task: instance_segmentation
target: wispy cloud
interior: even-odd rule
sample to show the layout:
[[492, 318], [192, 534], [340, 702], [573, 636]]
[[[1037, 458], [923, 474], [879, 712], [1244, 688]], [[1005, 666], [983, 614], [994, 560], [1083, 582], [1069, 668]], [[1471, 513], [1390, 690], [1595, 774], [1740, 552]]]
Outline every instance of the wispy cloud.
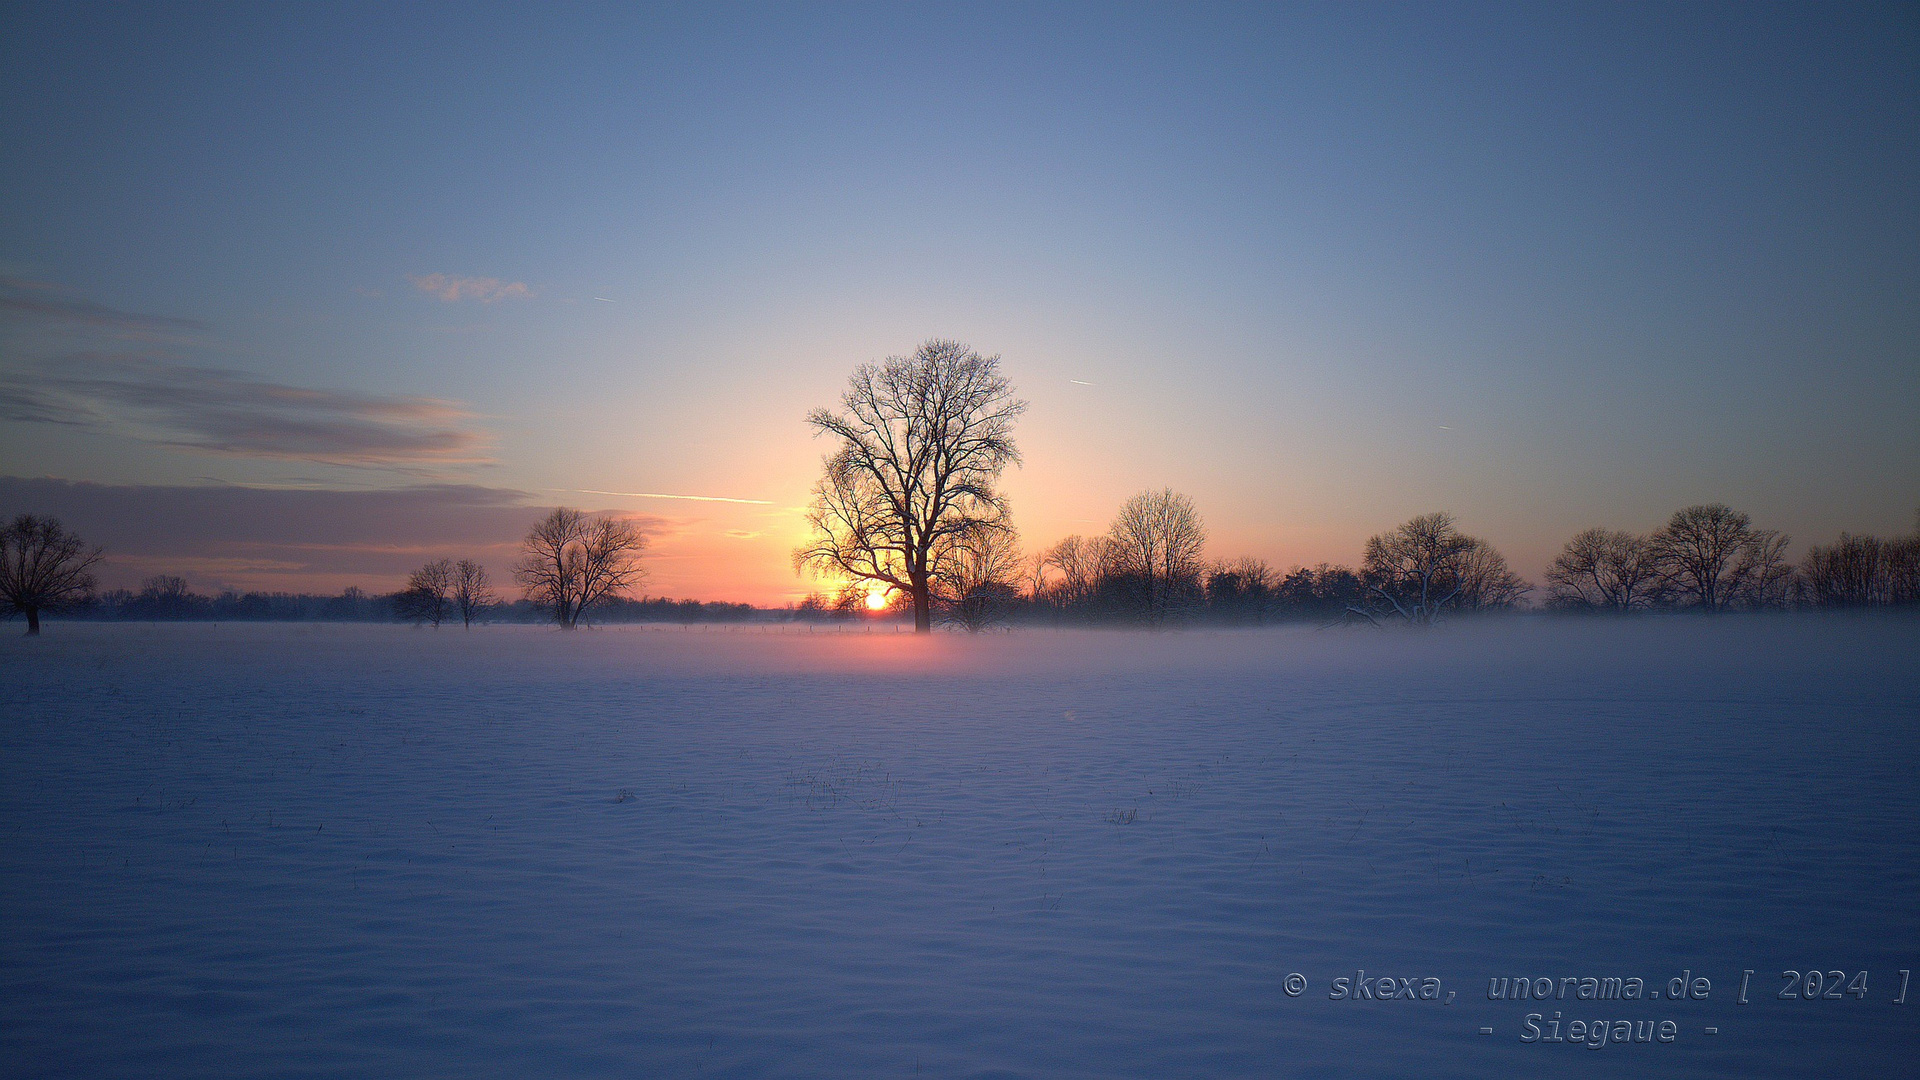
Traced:
[[256, 379], [241, 372], [138, 357], [85, 353], [70, 355], [25, 374], [0, 374], [0, 416], [34, 422], [99, 424], [151, 442], [211, 453], [356, 466], [438, 466], [489, 463], [487, 436], [471, 427], [474, 415], [452, 402], [423, 397], [385, 396], [298, 387]]
[[209, 326], [198, 320], [125, 312], [85, 299], [58, 285], [7, 275], [0, 275], [0, 318], [10, 322], [61, 324], [132, 334], [148, 334], [158, 331], [205, 331]]
[[593, 489], [554, 489], [552, 490], [636, 498], [647, 498], [760, 505], [772, 505], [771, 501], [766, 500], [697, 495], [609, 491]]
[[[528, 528], [548, 509], [530, 501], [527, 492], [474, 485], [421, 485], [381, 490], [265, 487], [229, 484], [180, 486], [122, 485], [0, 476], [0, 520], [25, 511], [53, 514], [89, 541], [107, 548], [109, 584], [132, 584], [153, 573], [183, 573], [201, 590], [225, 587], [331, 591], [349, 582], [389, 589], [424, 561], [445, 556], [474, 558], [492, 566], [504, 593], [511, 578], [508, 569]], [[648, 536], [671, 535], [673, 522], [645, 515], [628, 516]]]
[[445, 302], [453, 303], [465, 300], [476, 300], [486, 304], [506, 299], [526, 299], [533, 295], [531, 287], [522, 282], [508, 282], [492, 277], [469, 277], [435, 273], [420, 275], [408, 275], [408, 279], [419, 291], [432, 295]]
[[100, 418], [86, 409], [62, 401], [34, 387], [18, 383], [0, 382], [0, 421], [60, 424], [72, 426], [95, 422]]

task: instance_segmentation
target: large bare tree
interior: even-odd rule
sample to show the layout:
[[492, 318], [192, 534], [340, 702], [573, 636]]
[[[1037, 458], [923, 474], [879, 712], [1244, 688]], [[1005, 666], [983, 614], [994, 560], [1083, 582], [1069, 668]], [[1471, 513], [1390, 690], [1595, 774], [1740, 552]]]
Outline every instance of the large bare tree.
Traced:
[[67, 532], [56, 518], [23, 514], [0, 530], [0, 598], [8, 612], [26, 615], [28, 636], [40, 635], [40, 613], [83, 603], [90, 598], [96, 583], [90, 569], [105, 556], [102, 548], [88, 548], [79, 537]]
[[1503, 555], [1491, 543], [1479, 538], [1470, 538], [1472, 543], [1460, 562], [1461, 589], [1455, 603], [1463, 611], [1488, 611], [1514, 608], [1533, 588], [1510, 569]]
[[1139, 493], [1122, 506], [1107, 534], [1106, 551], [1114, 573], [1138, 582], [1148, 620], [1156, 626], [1201, 595], [1201, 580], [1205, 565], [1202, 557], [1207, 537], [1202, 520], [1189, 497], [1167, 489]]
[[934, 583], [943, 555], [972, 530], [1006, 525], [1009, 512], [996, 485], [1003, 470], [1020, 459], [1012, 437], [1013, 423], [1026, 409], [999, 371], [999, 356], [982, 356], [961, 343], [936, 339], [926, 342], [912, 355], [859, 366], [850, 378], [839, 412], [818, 408], [806, 418], [818, 433], [833, 437], [840, 445], [827, 457], [808, 517], [814, 532], [813, 542], [795, 552], [795, 568], [886, 584], [910, 599], [918, 633], [931, 630]]
[[1378, 624], [1382, 619], [1398, 618], [1417, 626], [1433, 626], [1448, 610], [1501, 608], [1515, 605], [1530, 588], [1508, 569], [1503, 557], [1488, 542], [1461, 532], [1449, 513], [1433, 513], [1415, 517], [1392, 531], [1371, 537], [1365, 546], [1361, 579], [1366, 590], [1364, 602], [1348, 604], [1348, 611]]
[[523, 554], [513, 572], [528, 598], [550, 608], [557, 626], [572, 631], [595, 603], [624, 592], [644, 580], [644, 571], [637, 562], [647, 540], [630, 521], [605, 515], [590, 518], [577, 509], [561, 507], [533, 527], [522, 543]]
[[1753, 604], [1757, 587], [1763, 597], [1778, 588], [1787, 539], [1770, 530], [1755, 530], [1748, 514], [1718, 503], [1690, 506], [1674, 513], [1667, 524], [1650, 537], [1667, 588], [1707, 611], [1722, 611], [1743, 600]]
[[1572, 536], [1547, 572], [1548, 602], [1553, 607], [1598, 609], [1627, 612], [1655, 605], [1662, 593], [1662, 580], [1657, 559], [1647, 536], [1595, 527]]

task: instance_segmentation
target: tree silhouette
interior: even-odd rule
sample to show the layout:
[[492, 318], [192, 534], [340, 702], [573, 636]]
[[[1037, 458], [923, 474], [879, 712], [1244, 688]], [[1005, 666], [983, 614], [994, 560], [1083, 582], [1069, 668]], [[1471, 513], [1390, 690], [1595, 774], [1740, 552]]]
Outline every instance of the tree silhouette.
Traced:
[[1135, 582], [1147, 621], [1157, 626], [1200, 597], [1206, 534], [1202, 520], [1189, 498], [1169, 489], [1139, 493], [1122, 506], [1107, 534], [1106, 552], [1114, 575]]
[[1652, 606], [1662, 594], [1662, 579], [1658, 559], [1647, 536], [1592, 527], [1572, 537], [1547, 572], [1548, 604], [1553, 607], [1598, 609], [1625, 612]]
[[1019, 460], [1011, 429], [1026, 407], [998, 371], [999, 356], [984, 357], [958, 342], [930, 339], [910, 357], [890, 357], [879, 365], [863, 364], [851, 375], [840, 413], [819, 409], [808, 415], [808, 423], [840, 444], [827, 458], [808, 516], [815, 540], [794, 553], [796, 568], [886, 584], [906, 595], [913, 607], [916, 632], [930, 631], [935, 578], [943, 571], [940, 561], [958, 539], [984, 525], [1006, 525], [1008, 514], [996, 486], [1003, 469]]
[[452, 599], [465, 627], [470, 628], [480, 611], [496, 601], [489, 572], [481, 565], [471, 560], [462, 560], [454, 565], [452, 579]]
[[1279, 581], [1272, 570], [1264, 561], [1248, 556], [1214, 567], [1206, 577], [1206, 592], [1209, 605], [1217, 616], [1236, 622], [1262, 623], [1274, 598]]
[[550, 608], [556, 625], [565, 630], [574, 630], [593, 604], [622, 593], [645, 578], [637, 560], [647, 541], [630, 522], [608, 516], [589, 518], [579, 510], [561, 507], [533, 527], [522, 543], [523, 555], [515, 567], [515, 576], [529, 599]]
[[1667, 524], [1650, 537], [1666, 586], [1677, 595], [1691, 598], [1693, 604], [1707, 611], [1722, 611], [1743, 600], [1765, 599], [1782, 582], [1786, 538], [1769, 530], [1754, 530], [1749, 515], [1717, 503], [1691, 506], [1675, 512]]
[[1433, 626], [1447, 610], [1505, 608], [1517, 603], [1530, 588], [1507, 568], [1504, 558], [1486, 541], [1461, 533], [1448, 513], [1433, 513], [1416, 517], [1389, 532], [1373, 536], [1366, 544], [1361, 576], [1366, 592], [1364, 601], [1348, 605], [1348, 611], [1377, 624], [1383, 619], [1398, 618], [1417, 626]]
[[1018, 595], [1017, 583], [1023, 571], [1017, 531], [1006, 525], [983, 523], [972, 530], [946, 538], [935, 563], [933, 586], [937, 609], [945, 620], [973, 634], [1007, 618]]
[[1088, 538], [1078, 535], [1071, 535], [1061, 540], [1043, 554], [1044, 564], [1060, 571], [1061, 579], [1048, 590], [1054, 601], [1060, 608], [1071, 609], [1087, 604], [1095, 594], [1107, 563], [1105, 537]]
[[443, 558], [426, 564], [412, 573], [405, 588], [394, 599], [396, 614], [401, 618], [416, 622], [427, 622], [436, 627], [449, 615], [451, 604], [450, 594], [453, 586], [454, 568], [451, 560]]
[[27, 515], [20, 516], [0, 530], [0, 601], [5, 603], [8, 613], [26, 615], [28, 636], [40, 635], [40, 613], [75, 606], [89, 600], [96, 583], [90, 569], [104, 557], [102, 548], [88, 548], [79, 537], [67, 532], [56, 518]]

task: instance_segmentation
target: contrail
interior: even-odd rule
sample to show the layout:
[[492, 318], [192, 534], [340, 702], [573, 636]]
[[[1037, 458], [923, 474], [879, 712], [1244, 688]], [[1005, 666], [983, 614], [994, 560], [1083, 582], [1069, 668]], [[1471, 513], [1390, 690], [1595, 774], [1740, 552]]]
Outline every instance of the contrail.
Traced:
[[770, 500], [743, 499], [737, 498], [676, 494], [607, 491], [592, 489], [552, 489], [557, 490], [627, 497], [653, 498], [734, 503], [760, 505], [773, 505]]
[[607, 302], [611, 303], [616, 301], [611, 299], [602, 297], [596, 297], [591, 298], [597, 301], [603, 302]]
[[1070, 379], [1069, 381], [1078, 385], [1091, 386], [1095, 385], [1094, 383], [1076, 379]]

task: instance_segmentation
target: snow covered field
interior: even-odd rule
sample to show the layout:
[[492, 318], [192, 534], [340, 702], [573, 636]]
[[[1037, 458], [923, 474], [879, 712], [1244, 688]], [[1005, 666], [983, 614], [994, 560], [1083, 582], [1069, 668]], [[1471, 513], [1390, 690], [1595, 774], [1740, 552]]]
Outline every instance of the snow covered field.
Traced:
[[[476, 628], [50, 624], [45, 639], [0, 638], [0, 1073], [22, 1076], [1002, 1076], [1073, 1077], [1910, 1075], [1920, 1057], [1920, 985], [1896, 1006], [1901, 970], [1920, 966], [1920, 622], [1662, 619], [1625, 625], [1517, 618], [1418, 636], [1304, 629], [1171, 635], [1030, 631], [971, 639], [772, 630]], [[1529, 1012], [1566, 1021], [1674, 1020], [1673, 1042], [1522, 1041]], [[1711, 980], [1705, 1000], [1581, 1000], [1579, 978], [1638, 978], [1657, 990], [1680, 975]], [[1550, 980], [1551, 1000], [1488, 1001], [1491, 978]], [[1822, 971], [1819, 999], [1779, 999], [1785, 969]], [[1826, 971], [1868, 972], [1864, 996], [1827, 997]], [[1372, 1000], [1328, 997], [1363, 968]]]

